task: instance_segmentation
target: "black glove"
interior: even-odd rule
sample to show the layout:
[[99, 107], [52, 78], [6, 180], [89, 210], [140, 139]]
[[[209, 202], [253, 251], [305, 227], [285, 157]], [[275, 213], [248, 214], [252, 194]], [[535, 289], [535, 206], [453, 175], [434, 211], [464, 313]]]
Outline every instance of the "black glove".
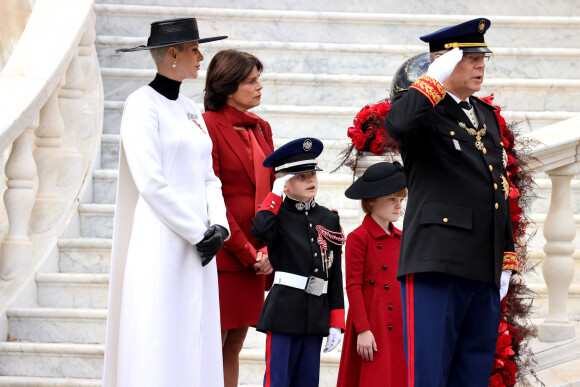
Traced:
[[202, 267], [208, 264], [222, 247], [224, 242], [228, 235], [228, 231], [224, 227], [220, 225], [213, 225], [208, 228], [204, 234], [204, 238], [196, 245], [197, 251], [201, 254], [202, 262]]

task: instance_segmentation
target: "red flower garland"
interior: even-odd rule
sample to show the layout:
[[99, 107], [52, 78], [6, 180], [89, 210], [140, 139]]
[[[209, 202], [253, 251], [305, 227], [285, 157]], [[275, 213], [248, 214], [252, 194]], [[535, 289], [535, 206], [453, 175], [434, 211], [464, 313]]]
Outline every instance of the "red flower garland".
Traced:
[[369, 151], [377, 155], [381, 155], [386, 151], [392, 151], [399, 153], [398, 147], [395, 141], [387, 135], [384, 125], [384, 120], [391, 106], [390, 102], [383, 100], [377, 103], [367, 105], [358, 112], [353, 121], [353, 127], [348, 128], [347, 136], [352, 139], [352, 143], [358, 151]]

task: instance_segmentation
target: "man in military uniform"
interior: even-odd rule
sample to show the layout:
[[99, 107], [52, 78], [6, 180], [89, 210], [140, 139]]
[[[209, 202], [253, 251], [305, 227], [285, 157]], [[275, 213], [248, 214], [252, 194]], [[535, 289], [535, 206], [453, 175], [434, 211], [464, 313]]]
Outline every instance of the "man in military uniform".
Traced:
[[505, 296], [512, 271], [517, 271], [508, 201], [507, 158], [494, 108], [471, 95], [480, 90], [484, 75], [485, 62], [491, 52], [484, 40], [484, 35], [491, 23], [482, 17], [420, 37], [429, 44], [433, 61], [425, 76], [418, 79], [403, 96], [394, 102], [385, 120], [386, 131], [398, 142], [404, 164], [408, 190], [408, 202], [405, 215], [398, 273], [401, 282], [409, 386], [488, 386], [497, 340], [501, 297]]
[[[270, 261], [275, 271], [274, 283], [263, 306], [257, 329], [267, 334], [265, 387], [317, 387], [319, 382], [320, 353], [323, 337], [328, 336], [324, 352], [332, 351], [339, 344], [345, 325], [341, 262], [341, 254], [344, 238], [338, 214], [320, 205], [315, 201], [318, 185], [316, 172], [321, 170], [317, 166], [316, 158], [323, 150], [322, 142], [314, 138], [302, 138], [290, 142], [279, 148], [264, 160], [263, 166], [273, 168], [278, 178], [257, 213], [251, 233], [266, 242]], [[287, 197], [282, 200], [283, 192]]]

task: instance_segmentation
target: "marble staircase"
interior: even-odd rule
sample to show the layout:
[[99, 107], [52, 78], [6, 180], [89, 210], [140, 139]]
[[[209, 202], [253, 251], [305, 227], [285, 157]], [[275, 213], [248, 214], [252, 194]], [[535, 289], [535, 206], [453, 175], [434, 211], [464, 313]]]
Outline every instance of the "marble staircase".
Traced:
[[[78, 218], [58, 244], [56, 268], [36, 274], [35, 298], [38, 305], [16, 305], [8, 310], [9, 341], [0, 343], [0, 386], [99, 386], [102, 369], [112, 228], [116, 188], [120, 118], [125, 96], [154, 77], [153, 64], [146, 52], [116, 55], [113, 49], [141, 44], [149, 32], [149, 23], [155, 20], [183, 16], [197, 16], [202, 36], [227, 34], [231, 39], [203, 45], [204, 70], [215, 52], [228, 48], [236, 48], [256, 54], [265, 64], [262, 106], [255, 111], [272, 124], [276, 146], [296, 137], [312, 135], [323, 139], [326, 148], [320, 164], [325, 171], [334, 170], [339, 153], [347, 146], [346, 131], [357, 111], [366, 104], [388, 97], [392, 74], [405, 59], [426, 49], [416, 37], [444, 26], [484, 14], [493, 21], [487, 40], [495, 51], [495, 59], [487, 65], [485, 87], [479, 95], [495, 94], [497, 103], [503, 105], [506, 119], [519, 121], [523, 133], [575, 116], [580, 112], [580, 40], [574, 38], [580, 28], [580, 4], [573, 0], [553, 0], [548, 10], [541, 2], [491, 0], [481, 4], [437, 0], [400, 3], [371, 0], [363, 2], [298, 0], [291, 2], [268, 0], [262, 1], [196, 0], [194, 9], [190, 0], [141, 0], [138, 5], [131, 5], [135, 0], [97, 0], [96, 44], [101, 65], [105, 97], [105, 110], [100, 167], [93, 172], [93, 191], [79, 207]], [[352, 179], [350, 171], [343, 169], [334, 174], [321, 174], [319, 201], [339, 210], [346, 232], [352, 230], [360, 220], [357, 203], [348, 200], [341, 194]], [[240, 386], [259, 385], [264, 371], [264, 335], [251, 330], [241, 356]], [[538, 234], [531, 242], [536, 249], [544, 244], [541, 232], [550, 197], [550, 180], [538, 175], [541, 198], [534, 205]], [[340, 351], [322, 355], [321, 386], [334, 386]], [[199, 80], [185, 82], [181, 91], [198, 102], [202, 100], [205, 72], [201, 70]], [[546, 316], [545, 287], [540, 274], [529, 276], [528, 281], [540, 296], [537, 318]], [[574, 280], [569, 300], [575, 303], [569, 308], [571, 320], [580, 320], [580, 281]], [[572, 185], [574, 214], [580, 214], [580, 183], [576, 181]], [[577, 241], [576, 263], [580, 260]], [[580, 226], [580, 215], [576, 215], [576, 224]]]

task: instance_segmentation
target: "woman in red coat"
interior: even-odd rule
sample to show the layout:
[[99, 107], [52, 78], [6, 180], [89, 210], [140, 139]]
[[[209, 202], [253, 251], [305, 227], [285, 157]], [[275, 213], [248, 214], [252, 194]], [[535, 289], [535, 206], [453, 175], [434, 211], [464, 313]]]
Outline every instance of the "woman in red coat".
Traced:
[[231, 236], [217, 256], [225, 387], [238, 387], [239, 357], [249, 326], [256, 326], [264, 302], [265, 278], [272, 270], [264, 243], [251, 236], [250, 231], [257, 207], [270, 191], [275, 178], [271, 170], [263, 167], [261, 162], [274, 150], [270, 125], [248, 110], [259, 105], [262, 87], [259, 76], [263, 68], [262, 64], [254, 55], [234, 50], [226, 50], [216, 53], [208, 67], [204, 100], [205, 110], [203, 117], [213, 142], [213, 165], [215, 173], [221, 181]]
[[407, 385], [407, 377], [403, 335], [403, 325], [400, 286], [396, 276], [398, 263], [401, 232], [391, 224], [398, 219], [402, 208], [402, 202], [406, 196], [405, 179], [402, 166], [398, 162], [392, 163], [381, 162], [369, 167], [361, 177], [346, 190], [345, 195], [352, 199], [362, 199], [362, 208], [366, 215], [361, 226], [349, 234], [346, 243], [346, 287], [349, 304], [337, 386], [342, 387], [372, 386], [376, 385], [398, 387]]

